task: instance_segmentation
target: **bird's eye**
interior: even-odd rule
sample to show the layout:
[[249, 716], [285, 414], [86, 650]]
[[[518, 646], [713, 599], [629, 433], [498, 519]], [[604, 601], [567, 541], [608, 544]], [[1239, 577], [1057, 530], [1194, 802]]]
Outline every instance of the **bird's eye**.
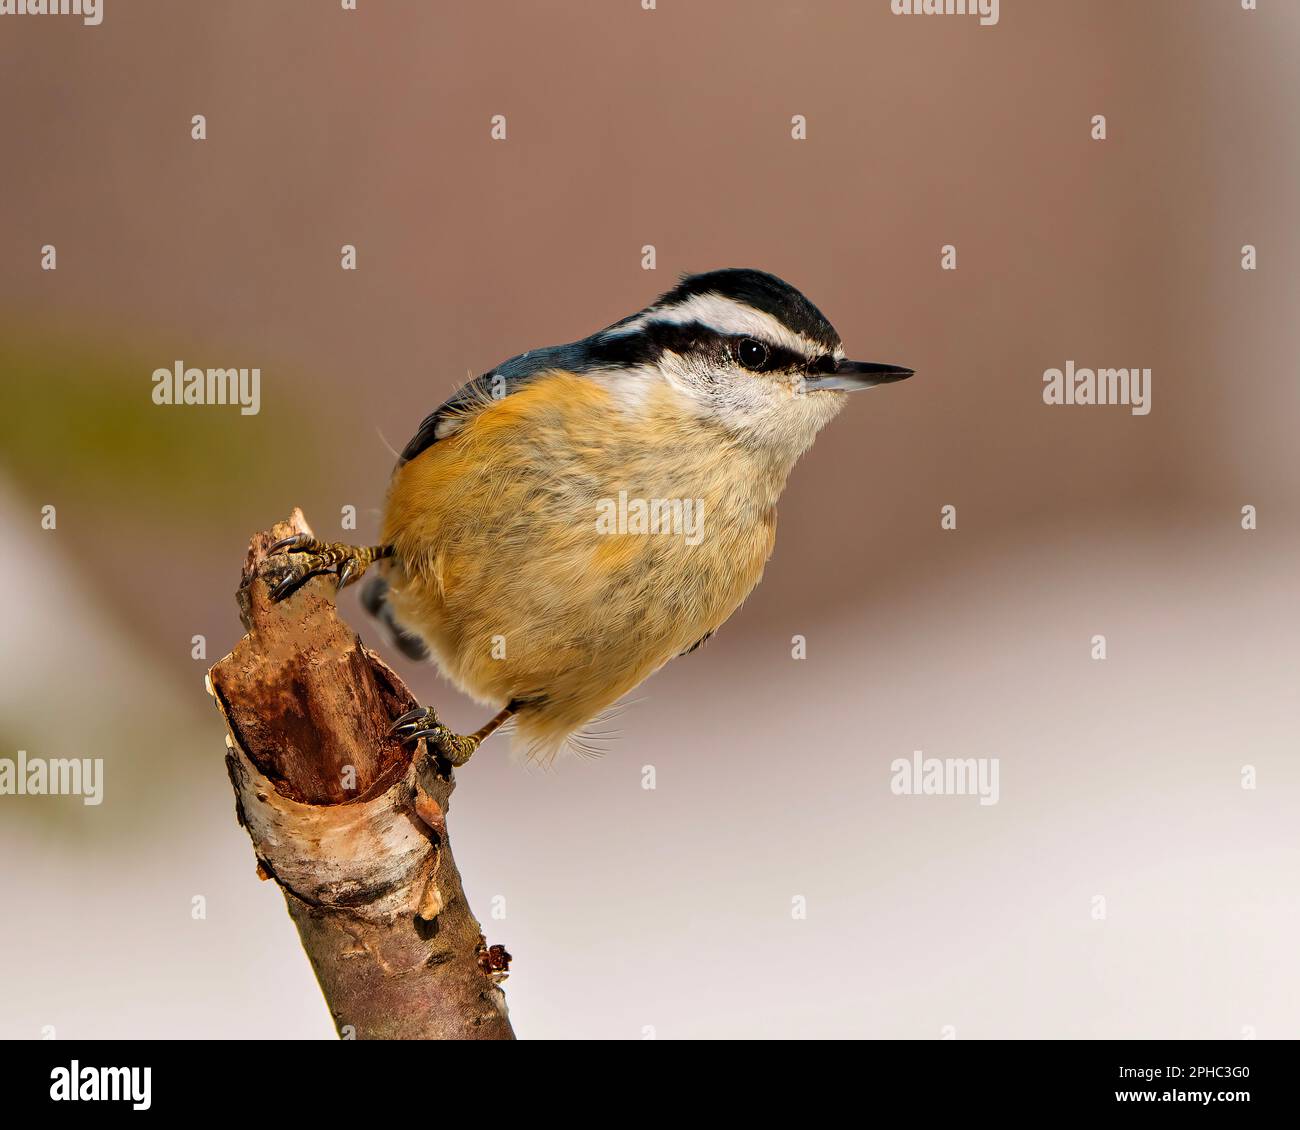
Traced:
[[757, 340], [746, 338], [740, 341], [737, 347], [737, 356], [740, 363], [746, 368], [752, 370], [760, 370], [768, 360], [769, 352], [767, 346]]

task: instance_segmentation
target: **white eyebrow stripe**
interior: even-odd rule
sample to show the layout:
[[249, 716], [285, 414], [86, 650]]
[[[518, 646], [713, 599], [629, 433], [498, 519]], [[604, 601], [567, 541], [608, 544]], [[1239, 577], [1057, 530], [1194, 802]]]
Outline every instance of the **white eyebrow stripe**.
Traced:
[[723, 295], [708, 293], [692, 296], [684, 302], [669, 306], [653, 307], [618, 327], [618, 333], [635, 332], [652, 323], [687, 324], [697, 322], [723, 335], [751, 335], [814, 359], [827, 353], [826, 347], [791, 330], [774, 317]]

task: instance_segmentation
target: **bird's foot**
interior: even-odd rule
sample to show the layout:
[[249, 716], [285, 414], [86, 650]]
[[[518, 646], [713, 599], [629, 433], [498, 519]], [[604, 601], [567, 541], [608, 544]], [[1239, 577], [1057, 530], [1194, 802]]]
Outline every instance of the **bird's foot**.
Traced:
[[429, 746], [441, 757], [455, 768], [466, 764], [483, 739], [478, 735], [457, 735], [439, 720], [431, 707], [416, 707], [394, 720], [389, 733], [404, 743], [426, 737]]
[[392, 546], [358, 547], [336, 542], [332, 543], [318, 541], [305, 533], [279, 540], [269, 548], [268, 555], [285, 554], [291, 559], [288, 569], [277, 569], [270, 593], [272, 602], [283, 601], [295, 592], [312, 577], [330, 574], [337, 576], [336, 591], [357, 580], [374, 561], [392, 555]]

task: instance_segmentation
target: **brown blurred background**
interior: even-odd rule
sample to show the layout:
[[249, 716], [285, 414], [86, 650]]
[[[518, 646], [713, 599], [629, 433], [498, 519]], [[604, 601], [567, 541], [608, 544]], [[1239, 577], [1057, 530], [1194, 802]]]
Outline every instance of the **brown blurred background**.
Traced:
[[[766, 581], [717, 638], [637, 691], [606, 757], [529, 770], [491, 744], [462, 773], [451, 825], [473, 908], [516, 958], [507, 993], [520, 1036], [1258, 1037], [1300, 1037], [1297, 704], [1298, 145], [1300, 6], [1223, 0], [1004, 0], [996, 27], [969, 17], [893, 17], [887, 0], [524, 3], [180, 3], [108, 0], [98, 28], [71, 17], [0, 17], [0, 377], [0, 517], [6, 626], [0, 682], [0, 756], [105, 758], [106, 801], [0, 796], [0, 1036], [331, 1036], [332, 1027], [276, 888], [257, 882], [223, 768], [223, 731], [202, 678], [240, 633], [232, 595], [247, 536], [301, 504], [319, 534], [339, 537], [342, 507], [357, 507], [360, 541], [372, 538], [393, 454], [455, 385], [517, 351], [579, 337], [645, 304], [683, 272], [735, 265], [767, 268], [805, 290], [839, 328], [851, 355], [915, 366], [914, 380], [854, 399], [792, 476]], [[1066, 363], [1153, 369], [1152, 414], [1042, 404], [1042, 372]], [[174, 363], [262, 368], [262, 411], [153, 405], [151, 373]], [[894, 797], [889, 763], [919, 748], [932, 757], [999, 757], [1002, 799]], [[390, 656], [416, 693], [463, 727], [483, 717], [433, 671]], [[343, 603], [369, 643], [378, 642], [350, 590]], [[359, 270], [340, 270], [341, 245], [356, 245]], [[41, 245], [57, 246], [57, 271], [40, 270]], [[507, 116], [507, 141], [489, 138], [491, 115]], [[940, 271], [942, 245], [956, 245], [958, 270]], [[1258, 271], [1240, 269], [1244, 243], [1258, 247]], [[1107, 140], [1090, 139], [1092, 115], [1107, 115]], [[1109, 659], [1090, 659], [1093, 635], [1107, 636]], [[208, 140], [191, 140], [192, 115], [206, 115]], [[171, 569], [141, 566], [165, 546]]]

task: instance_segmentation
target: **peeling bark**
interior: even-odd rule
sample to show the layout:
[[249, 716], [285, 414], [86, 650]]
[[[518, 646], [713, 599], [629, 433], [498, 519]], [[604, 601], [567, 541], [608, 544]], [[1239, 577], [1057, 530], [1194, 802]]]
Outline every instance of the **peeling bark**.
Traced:
[[347, 1038], [514, 1038], [500, 987], [510, 957], [501, 946], [488, 947], [464, 895], [446, 831], [446, 811], [455, 782], [453, 771], [420, 742], [414, 753], [386, 735], [391, 719], [417, 704], [400, 679], [336, 616], [332, 577], [315, 578], [287, 601], [271, 604], [265, 578], [274, 576], [274, 562], [264, 565], [269, 545], [294, 533], [311, 533], [297, 509], [289, 519], [252, 538], [237, 597], [247, 635], [208, 672], [210, 689], [227, 725], [227, 766], [235, 792], [237, 817], [252, 839], [259, 875], [279, 883], [340, 1034]]

